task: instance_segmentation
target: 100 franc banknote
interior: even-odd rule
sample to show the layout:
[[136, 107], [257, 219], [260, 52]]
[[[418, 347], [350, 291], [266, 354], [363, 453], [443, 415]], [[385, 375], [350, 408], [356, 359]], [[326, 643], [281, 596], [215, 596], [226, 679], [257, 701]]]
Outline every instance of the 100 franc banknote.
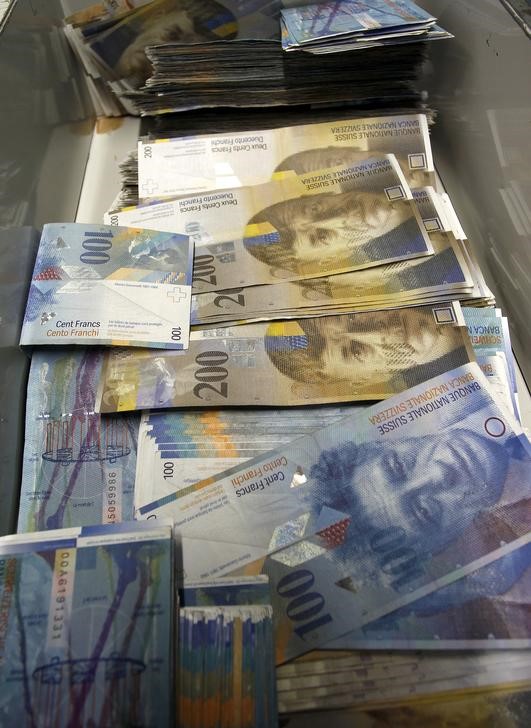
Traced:
[[172, 517], [182, 541], [183, 567], [187, 578], [206, 578], [241, 571], [269, 575], [276, 623], [277, 659], [283, 661], [381, 617], [447, 585], [531, 541], [531, 452], [529, 442], [518, 423], [497, 406], [488, 383], [475, 362], [442, 374], [326, 428], [140, 508], [142, 518]]
[[99, 411], [107, 412], [162, 407], [209, 407], [231, 405], [267, 405], [278, 406], [383, 399], [437, 374], [474, 359], [459, 303], [433, 306], [308, 318], [290, 321], [253, 324], [192, 332], [188, 352], [154, 352], [146, 350], [111, 349], [107, 354], [98, 394]]
[[104, 356], [102, 348], [60, 348], [34, 351], [28, 381], [23, 464], [18, 523], [18, 532], [29, 532], [78, 526], [113, 523], [132, 520], [139, 417], [128, 415], [116, 416], [95, 414], [95, 398]]
[[427, 173], [433, 173], [433, 162], [426, 116], [421, 113], [333, 121], [266, 130], [153, 140], [140, 140], [138, 147], [139, 195], [144, 200], [251, 185], [268, 181], [276, 171], [293, 170], [300, 174], [333, 166], [357, 162], [381, 153], [395, 154], [411, 187], [430, 184]]
[[31, 282], [20, 342], [24, 345], [106, 344], [181, 349], [187, 347], [189, 332], [193, 247], [193, 241], [186, 235], [170, 234], [153, 230], [72, 223], [44, 225]]
[[431, 245], [406, 181], [394, 155], [380, 155], [360, 162], [298, 175], [292, 172], [281, 174], [264, 184], [181, 198], [166, 202], [126, 209], [106, 216], [106, 221], [113, 225], [144, 225], [163, 230], [178, 230], [190, 235], [195, 244], [193, 292], [211, 291], [244, 285], [265, 284], [340, 273], [431, 254]]

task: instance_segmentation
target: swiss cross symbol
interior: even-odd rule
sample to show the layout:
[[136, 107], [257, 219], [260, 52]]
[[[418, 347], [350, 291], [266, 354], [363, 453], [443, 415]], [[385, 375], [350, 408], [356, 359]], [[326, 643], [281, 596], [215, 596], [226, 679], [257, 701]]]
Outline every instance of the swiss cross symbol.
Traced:
[[173, 303], [179, 303], [186, 298], [186, 293], [178, 286], [174, 286], [172, 291], [167, 291], [167, 297], [171, 299]]
[[351, 518], [346, 518], [316, 533], [325, 541], [328, 548], [333, 548], [342, 544], [345, 540], [345, 534], [351, 522]]
[[157, 184], [155, 180], [149, 179], [147, 180], [142, 185], [142, 191], [149, 195], [150, 195], [154, 192], [159, 189], [159, 185]]

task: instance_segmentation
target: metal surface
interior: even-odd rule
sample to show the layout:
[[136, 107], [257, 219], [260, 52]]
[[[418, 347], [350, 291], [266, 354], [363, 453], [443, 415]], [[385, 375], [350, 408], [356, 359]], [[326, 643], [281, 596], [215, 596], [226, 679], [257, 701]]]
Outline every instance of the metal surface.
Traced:
[[58, 0], [18, 0], [0, 36], [0, 365], [2, 374], [0, 386], [0, 535], [13, 531], [19, 494], [22, 453], [25, 393], [29, 359], [18, 347], [19, 330], [36, 249], [36, 236], [32, 228], [40, 228], [44, 222], [74, 220], [91, 141], [93, 124], [92, 111], [85, 95], [82, 76], [66, 43], [60, 25], [62, 10]]
[[439, 18], [440, 24], [456, 36], [453, 40], [433, 43], [430, 51], [431, 61], [424, 83], [430, 95], [430, 105], [439, 111], [432, 135], [435, 162], [498, 303], [509, 317], [514, 352], [529, 387], [531, 380], [531, 174], [531, 84], [529, 78], [531, 63], [531, 41], [500, 0], [419, 0], [419, 4]]

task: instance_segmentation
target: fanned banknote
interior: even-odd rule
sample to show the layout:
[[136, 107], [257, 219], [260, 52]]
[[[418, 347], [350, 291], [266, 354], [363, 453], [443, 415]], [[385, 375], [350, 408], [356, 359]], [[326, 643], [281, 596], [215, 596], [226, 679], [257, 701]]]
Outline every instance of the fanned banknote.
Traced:
[[[488, 725], [526, 728], [529, 711], [518, 709], [513, 723], [509, 702], [507, 712], [493, 713], [486, 709], [489, 696], [494, 700], [498, 691], [502, 696], [530, 689], [531, 661], [528, 651], [520, 653], [491, 652], [432, 654], [416, 652], [408, 653], [341, 653], [337, 658], [326, 652], [317, 651], [293, 663], [277, 667], [277, 684], [280, 712], [290, 712], [316, 709], [367, 708], [377, 721], [368, 725], [406, 728], [432, 726], [439, 728], [455, 725], [479, 728]], [[461, 703], [460, 710], [445, 710], [447, 702]], [[378, 719], [381, 714], [388, 715], [388, 720]], [[351, 718], [362, 717], [356, 712]], [[529, 705], [529, 695], [525, 705]]]
[[207, 293], [195, 294], [192, 298], [191, 325], [230, 324], [325, 313], [339, 313], [343, 310], [377, 310], [396, 306], [398, 300], [402, 306], [440, 301], [458, 298], [467, 299], [477, 297], [478, 293], [459, 241], [454, 238], [446, 219], [440, 196], [430, 187], [413, 190], [413, 196], [425, 229], [429, 233], [434, 255], [337, 275], [269, 285], [258, 285]]
[[293, 172], [281, 173], [268, 183], [221, 191], [128, 209], [106, 215], [104, 219], [112, 225], [126, 224], [149, 225], [157, 229], [180, 230], [191, 236], [195, 243], [193, 289], [197, 292], [323, 276], [431, 254], [433, 250], [405, 179], [393, 155], [382, 155], [348, 165], [297, 175]]
[[114, 523], [133, 520], [133, 499], [139, 418], [132, 416], [101, 416], [95, 412], [95, 396], [104, 356], [102, 349], [92, 348], [83, 350], [62, 348], [54, 351], [48, 350], [34, 352], [28, 382], [25, 438], [18, 524], [18, 532], [35, 531], [96, 524]]
[[297, 438], [334, 423], [355, 412], [361, 405], [348, 405], [277, 409], [248, 409], [206, 410], [198, 412], [168, 410], [143, 413], [139, 432], [137, 466], [134, 497], [136, 509], [195, 483], [277, 447], [285, 445]]
[[108, 351], [98, 391], [98, 412], [115, 412], [139, 409], [173, 407], [210, 407], [232, 405], [276, 406], [331, 403], [364, 400], [384, 399], [417, 383], [474, 359], [458, 302], [435, 306], [420, 307], [255, 324], [192, 332], [189, 349], [185, 352], [154, 352], [150, 350], [113, 349]]
[[275, 681], [272, 612], [271, 605], [237, 605], [184, 607], [179, 610], [179, 640], [178, 649], [179, 679], [177, 691], [177, 715], [179, 728], [195, 728], [199, 726], [229, 726], [233, 728], [270, 728], [278, 724]]
[[518, 423], [498, 407], [476, 362], [440, 375], [341, 422], [170, 495], [139, 510], [141, 518], [172, 516], [181, 540], [185, 578], [202, 578], [234, 572], [265, 573], [270, 577], [276, 623], [277, 661], [281, 662], [404, 607], [499, 559], [530, 541], [531, 448]]
[[173, 608], [173, 546], [170, 526], [134, 523], [120, 526], [95, 526], [0, 538], [0, 591], [2, 595], [2, 660], [0, 664], [0, 709], [4, 726], [90, 726], [130, 725], [169, 728], [172, 724], [173, 657], [172, 640]]
[[505, 380], [501, 385], [505, 391], [504, 395], [516, 417], [520, 420], [515, 364], [512, 352], [508, 321], [502, 314], [500, 309], [467, 307], [464, 316], [471, 341], [475, 349], [479, 361], [483, 362], [492, 375]]
[[302, 174], [338, 165], [355, 163], [382, 153], [395, 154], [410, 187], [429, 184], [429, 173], [433, 173], [433, 162], [426, 116], [422, 114], [404, 114], [375, 117], [349, 119], [243, 132], [179, 137], [167, 139], [141, 139], [138, 144], [138, 186], [140, 200], [155, 199], [264, 183], [277, 171], [293, 170]]
[[76, 223], [44, 225], [30, 287], [20, 344], [108, 344], [183, 349], [188, 343], [192, 275], [193, 241], [186, 235], [169, 234], [145, 229], [124, 228]]
[[[428, 699], [409, 699], [405, 694], [397, 699], [385, 700], [384, 696], [378, 706], [372, 698], [369, 705], [349, 708], [349, 718], [354, 724], [369, 728], [446, 728], [451, 725], [473, 728], [482, 728], [487, 725], [505, 725], [509, 728], [527, 728], [528, 715], [531, 709], [531, 681], [519, 681], [515, 684], [503, 685], [493, 683], [484, 687], [463, 691], [457, 678], [455, 685], [455, 689], [452, 693], [431, 694]], [[283, 711], [289, 711], [293, 705], [288, 702], [282, 704]]]

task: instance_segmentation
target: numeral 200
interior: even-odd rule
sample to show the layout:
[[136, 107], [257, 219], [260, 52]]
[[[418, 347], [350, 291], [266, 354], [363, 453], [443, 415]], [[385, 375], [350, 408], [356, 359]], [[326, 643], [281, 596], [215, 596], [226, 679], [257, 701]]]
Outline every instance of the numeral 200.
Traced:
[[[220, 351], [208, 351], [198, 354], [195, 360], [199, 367], [194, 374], [195, 378], [199, 383], [194, 386], [193, 392], [195, 396], [201, 399], [205, 398], [200, 393], [205, 389], [210, 390], [223, 397], [226, 398], [228, 394], [228, 384], [225, 380], [228, 375], [228, 370], [221, 365], [226, 363], [229, 357], [227, 353]], [[213, 384], [214, 383], [219, 383], [219, 389]]]

